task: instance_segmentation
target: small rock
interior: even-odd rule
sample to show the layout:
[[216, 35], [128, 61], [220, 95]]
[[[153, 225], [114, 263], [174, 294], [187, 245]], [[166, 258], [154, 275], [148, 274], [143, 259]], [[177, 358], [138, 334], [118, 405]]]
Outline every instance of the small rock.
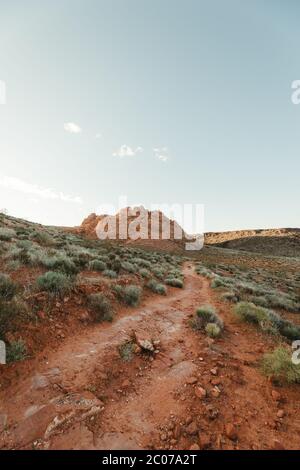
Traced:
[[221, 393], [220, 389], [216, 386], [212, 389], [211, 394], [212, 396], [216, 398], [218, 398], [219, 397]]
[[218, 369], [216, 368], [212, 368], [210, 371], [212, 375], [216, 376], [217, 374], [218, 376]]
[[200, 450], [200, 448], [197, 444], [194, 444], [188, 449], [194, 451]]
[[217, 386], [221, 384], [221, 380], [218, 378], [212, 378], [214, 379], [210, 379], [212, 380], [210, 381], [213, 386]]
[[167, 434], [163, 433], [160, 435], [161, 442], [162, 441], [166, 441], [167, 439]]
[[186, 380], [187, 384], [193, 385], [193, 384], [197, 383], [198, 380], [197, 377], [191, 376], [193, 377], [190, 377]]
[[235, 426], [231, 423], [226, 423], [225, 426], [225, 433], [227, 437], [231, 440], [236, 440], [238, 437], [237, 431]]
[[174, 429], [174, 430], [173, 434], [175, 439], [179, 439], [179, 438], [181, 434], [181, 428], [179, 424], [177, 424]]
[[273, 442], [272, 450], [285, 450], [285, 448], [282, 443], [278, 440], [275, 439]]
[[284, 410], [280, 409], [279, 411], [278, 409], [277, 416], [278, 418], [282, 418], [286, 415], [285, 414]]
[[196, 387], [195, 390], [195, 394], [198, 398], [203, 399], [207, 396], [207, 394], [206, 390], [202, 387]]
[[122, 382], [121, 387], [124, 388], [128, 388], [130, 386], [131, 382], [127, 379], [126, 379]]

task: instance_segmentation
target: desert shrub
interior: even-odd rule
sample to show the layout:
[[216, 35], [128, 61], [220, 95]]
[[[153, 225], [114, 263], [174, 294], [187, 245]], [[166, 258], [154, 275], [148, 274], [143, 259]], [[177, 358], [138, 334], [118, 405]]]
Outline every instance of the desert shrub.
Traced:
[[213, 306], [207, 305], [203, 305], [196, 310], [196, 324], [195, 326], [200, 329], [205, 328], [208, 323], [213, 323], [217, 325], [220, 329], [223, 329], [223, 322], [222, 320], [216, 312], [215, 308]]
[[37, 278], [36, 283], [38, 289], [43, 291], [47, 291], [57, 295], [59, 294], [63, 294], [70, 290], [72, 286], [72, 282], [70, 278], [63, 273], [59, 272], [49, 271], [42, 275]]
[[5, 334], [12, 329], [15, 320], [16, 320], [27, 313], [27, 308], [26, 304], [21, 301], [17, 299], [13, 299], [12, 301], [0, 301], [0, 338], [4, 339]]
[[157, 282], [153, 279], [152, 279], [147, 283], [147, 287], [155, 293], [162, 295], [166, 295], [167, 291], [165, 286], [162, 284]]
[[124, 300], [124, 288], [123, 286], [118, 284], [114, 284], [112, 287], [112, 291], [116, 294], [117, 299], [120, 301]]
[[259, 307], [252, 303], [248, 302], [239, 302], [235, 307], [234, 311], [237, 317], [244, 321], [251, 323], [258, 324], [262, 321], [268, 319], [268, 317], [266, 313], [266, 309]]
[[135, 264], [141, 267], [147, 268], [151, 268], [151, 262], [148, 260], [141, 258], [134, 258], [133, 257], [132, 262]]
[[227, 291], [229, 292], [226, 292], [221, 295], [221, 299], [226, 301], [237, 302], [238, 300], [238, 298], [236, 293], [232, 291]]
[[208, 336], [212, 338], [216, 338], [220, 336], [221, 332], [221, 330], [219, 326], [215, 323], [207, 323], [206, 327], [205, 325], [205, 330]]
[[135, 346], [133, 341], [126, 341], [123, 343], [118, 347], [119, 353], [123, 361], [128, 362], [129, 362], [133, 359]]
[[139, 273], [142, 277], [147, 279], [151, 277], [151, 274], [149, 270], [145, 268], [143, 268], [139, 270]]
[[60, 254], [60, 255], [43, 259], [43, 264], [48, 268], [53, 270], [62, 272], [66, 274], [73, 275], [78, 273], [78, 269], [74, 262], [73, 262], [71, 258], [64, 254]]
[[17, 285], [11, 280], [9, 276], [4, 274], [0, 273], [0, 300], [10, 300], [13, 298], [17, 291]]
[[296, 383], [300, 383], [300, 365], [297, 365], [292, 362], [292, 353], [283, 347], [279, 347], [272, 352], [265, 354], [263, 358], [261, 367], [264, 374], [268, 377], [280, 381], [278, 382]]
[[13, 342], [8, 345], [6, 353], [6, 362], [9, 363], [20, 361], [24, 360], [26, 358], [27, 350], [25, 342], [23, 340], [19, 340]]
[[111, 270], [116, 271], [114, 272], [119, 273], [122, 267], [122, 264], [119, 258], [120, 257], [116, 257], [112, 262], [111, 260], [110, 266]]
[[130, 273], [135, 273], [137, 270], [136, 266], [130, 262], [128, 261], [124, 261], [122, 264], [122, 269]]
[[141, 287], [135, 285], [131, 285], [124, 288], [124, 300], [126, 304], [132, 306], [136, 306], [139, 304], [141, 296], [142, 291]]
[[94, 311], [93, 312], [95, 320], [99, 322], [104, 321], [112, 321], [114, 316], [114, 312], [111, 304], [109, 300], [104, 294], [100, 293], [90, 294], [88, 301], [89, 301], [90, 308]]
[[8, 241], [17, 236], [15, 230], [9, 228], [1, 227], [0, 230], [0, 240], [4, 241]]
[[287, 311], [296, 312], [300, 311], [300, 305], [295, 302], [287, 297], [288, 296], [277, 294], [270, 294], [266, 296], [266, 301], [270, 307], [283, 309]]
[[172, 286], [172, 287], [183, 288], [183, 281], [181, 279], [175, 278], [168, 278], [166, 279], [165, 280], [165, 284]]
[[297, 326], [289, 322], [285, 321], [281, 327], [280, 330], [281, 335], [292, 341], [300, 339], [300, 328]]
[[158, 279], [162, 280], [164, 278], [165, 270], [161, 267], [156, 266], [158, 267], [153, 267], [152, 270], [153, 275], [155, 275]]
[[267, 301], [266, 297], [262, 296], [250, 296], [248, 300], [256, 305], [263, 307], [268, 307], [269, 305], [268, 301]]
[[110, 278], [110, 279], [114, 279], [117, 278], [117, 274], [116, 272], [112, 270], [107, 269], [103, 271], [103, 275]]
[[93, 259], [89, 264], [89, 269], [93, 271], [97, 271], [101, 272], [106, 270], [107, 266], [106, 265], [103, 261], [97, 259]]
[[7, 269], [10, 271], [15, 271], [20, 268], [21, 264], [18, 260], [12, 260], [7, 263]]
[[53, 239], [47, 232], [43, 231], [35, 231], [30, 235], [30, 239], [37, 242], [39, 244], [45, 246], [49, 246], [54, 244], [55, 243]]
[[220, 277], [217, 277], [212, 280], [210, 286], [211, 284], [211, 288], [215, 288], [227, 286], [226, 285], [224, 282]]

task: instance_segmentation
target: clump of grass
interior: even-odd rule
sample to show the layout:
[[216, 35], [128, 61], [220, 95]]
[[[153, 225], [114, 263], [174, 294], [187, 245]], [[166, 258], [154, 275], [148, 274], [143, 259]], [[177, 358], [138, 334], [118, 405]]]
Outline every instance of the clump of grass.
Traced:
[[89, 264], [89, 269], [93, 271], [97, 271], [101, 272], [106, 270], [107, 266], [102, 260], [94, 259]]
[[110, 279], [114, 279], [117, 278], [117, 274], [116, 272], [112, 270], [107, 269], [103, 271], [103, 275], [110, 278]]
[[261, 367], [263, 374], [272, 379], [284, 383], [284, 382], [291, 383], [300, 383], [300, 365], [297, 365], [292, 362], [292, 353], [283, 347], [279, 347], [272, 352], [264, 355], [262, 362]]
[[183, 281], [181, 279], [175, 278], [169, 278], [165, 279], [165, 284], [169, 285], [173, 287], [179, 288], [183, 288]]
[[46, 246], [50, 246], [54, 244], [55, 243], [53, 239], [47, 232], [41, 231], [33, 231], [35, 232], [31, 233], [30, 238], [31, 240], [35, 241], [41, 245]]
[[56, 295], [63, 294], [69, 291], [72, 286], [72, 282], [70, 278], [63, 273], [59, 272], [49, 271], [44, 274], [38, 277], [36, 281], [37, 289], [50, 292]]
[[198, 329], [205, 329], [207, 325], [207, 324], [211, 323], [216, 324], [222, 331], [223, 327], [223, 322], [222, 320], [216, 312], [215, 308], [213, 306], [209, 305], [203, 305], [196, 310], [196, 315], [195, 324], [194, 326]]
[[118, 348], [119, 353], [123, 361], [128, 362], [129, 362], [133, 359], [134, 355], [134, 350], [135, 346], [133, 341], [125, 341], [125, 342], [121, 344]]
[[10, 241], [11, 239], [16, 237], [16, 233], [15, 230], [9, 228], [1, 227], [0, 230], [0, 240], [3, 241]]
[[165, 286], [163, 284], [159, 283], [153, 279], [152, 279], [147, 283], [147, 287], [155, 293], [162, 295], [166, 295], [167, 291]]
[[131, 273], [135, 273], [137, 270], [136, 266], [132, 263], [128, 261], [124, 261], [122, 264], [122, 268], [123, 270], [128, 272]]
[[123, 301], [124, 299], [124, 287], [122, 285], [118, 284], [114, 284], [112, 287], [112, 291], [116, 294], [116, 296], [119, 301]]
[[4, 274], [0, 273], [0, 300], [10, 301], [15, 295], [17, 291], [17, 285], [11, 280], [9, 276]]
[[216, 338], [220, 336], [221, 332], [221, 328], [215, 323], [207, 323], [205, 330], [208, 336], [212, 338]]
[[97, 322], [107, 321], [111, 322], [113, 320], [114, 316], [114, 312], [111, 304], [109, 300], [104, 294], [100, 293], [94, 293], [96, 294], [91, 294], [88, 299], [90, 307], [93, 311], [94, 317]]
[[27, 350], [25, 342], [22, 340], [12, 342], [7, 348], [6, 355], [6, 362], [9, 363], [21, 361], [25, 359], [27, 354]]
[[124, 300], [127, 305], [132, 306], [136, 306], [139, 304], [141, 296], [142, 291], [141, 287], [135, 285], [131, 285], [124, 288]]
[[268, 317], [266, 313], [266, 309], [259, 307], [252, 303], [248, 302], [239, 302], [235, 307], [234, 311], [237, 317], [244, 321], [251, 323], [258, 324], [262, 321], [263, 321], [269, 318]]
[[233, 302], [237, 302], [238, 300], [238, 298], [235, 292], [231, 291], [227, 291], [229, 292], [226, 292], [221, 295], [221, 299], [227, 301]]
[[213, 289], [226, 286], [225, 282], [219, 277], [217, 277], [212, 280], [210, 286], [211, 284], [211, 288], [213, 288]]
[[139, 271], [139, 273], [143, 278], [148, 279], [151, 277], [151, 274], [149, 270], [145, 268], [141, 268]]
[[23, 315], [27, 314], [27, 308], [26, 304], [17, 299], [14, 299], [10, 301], [0, 301], [0, 339], [4, 339], [6, 333], [12, 329], [15, 320], [16, 320]]
[[77, 267], [70, 257], [68, 257], [65, 253], [52, 257], [46, 258], [43, 260], [43, 264], [48, 268], [62, 272], [71, 275], [77, 274], [78, 273], [78, 269]]

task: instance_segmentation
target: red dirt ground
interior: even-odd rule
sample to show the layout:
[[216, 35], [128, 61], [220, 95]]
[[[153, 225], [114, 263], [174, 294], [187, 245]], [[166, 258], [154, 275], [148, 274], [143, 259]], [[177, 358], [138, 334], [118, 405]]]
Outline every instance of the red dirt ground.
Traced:
[[[56, 348], [49, 346], [34, 359], [2, 369], [0, 395], [0, 449], [137, 449], [295, 449], [299, 448], [300, 424], [298, 418], [300, 406], [300, 389], [296, 386], [276, 387], [259, 372], [259, 358], [274, 347], [273, 340], [249, 325], [239, 323], [232, 315], [230, 305], [220, 301], [217, 294], [210, 289], [208, 281], [194, 273], [191, 262], [184, 267], [185, 289], [172, 289], [167, 297], [151, 296], [135, 309], [124, 309], [112, 324], [93, 325], [78, 331], [57, 344]], [[215, 304], [225, 324], [224, 335], [219, 339], [213, 340], [191, 328], [190, 321], [197, 306], [205, 303]], [[157, 351], [153, 356], [139, 353], [128, 363], [119, 356], [118, 347], [132, 336], [133, 331], [139, 336], [145, 336], [157, 341]]]

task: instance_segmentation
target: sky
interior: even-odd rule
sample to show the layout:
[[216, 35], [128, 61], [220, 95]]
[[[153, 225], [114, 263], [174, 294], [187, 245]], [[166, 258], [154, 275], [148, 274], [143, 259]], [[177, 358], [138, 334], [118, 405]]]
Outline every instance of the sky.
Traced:
[[5, 104], [0, 104], [0, 207], [11, 215], [50, 225], [78, 225], [91, 212], [100, 212], [104, 203], [118, 206], [119, 196], [127, 196], [128, 205], [142, 204], [149, 208], [154, 204], [205, 204], [204, 231], [220, 231], [253, 228], [300, 227], [300, 157], [300, 106], [291, 103], [292, 82], [300, 78], [300, 60], [297, 47], [300, 42], [300, 2], [296, 0], [253, 0], [246, 2], [237, 0], [27, 0], [0, 0], [0, 81], [5, 84]]

